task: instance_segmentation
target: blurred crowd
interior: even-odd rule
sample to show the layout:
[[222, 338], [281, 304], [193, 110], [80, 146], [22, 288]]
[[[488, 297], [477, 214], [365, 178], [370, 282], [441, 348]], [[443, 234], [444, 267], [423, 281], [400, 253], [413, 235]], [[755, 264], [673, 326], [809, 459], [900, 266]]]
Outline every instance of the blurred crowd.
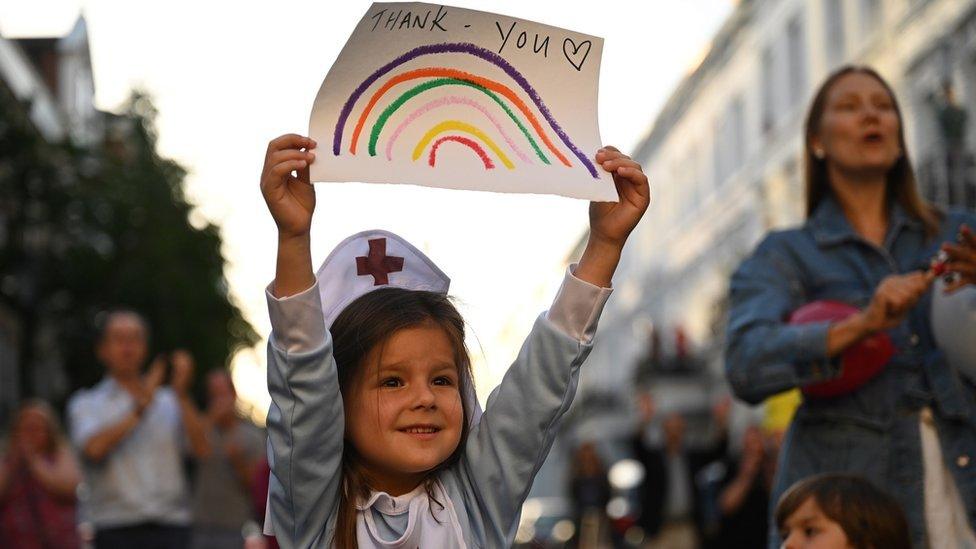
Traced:
[[651, 393], [642, 392], [637, 397], [638, 421], [629, 444], [629, 459], [619, 461], [613, 466], [626, 472], [613, 472], [602, 459], [597, 444], [586, 440], [578, 444], [573, 457], [569, 483], [575, 526], [574, 545], [582, 547], [712, 548], [762, 547], [767, 539], [770, 490], [782, 435], [782, 430], [763, 429], [757, 422], [744, 427], [738, 440], [730, 441], [731, 398], [725, 397], [714, 404], [703, 438], [689, 444], [687, 433], [688, 418], [680, 411], [658, 411]]
[[154, 358], [147, 369], [150, 331], [146, 320], [134, 310], [116, 310], [101, 315], [95, 345], [96, 353], [105, 370], [100, 382], [71, 396], [66, 411], [67, 433], [51, 405], [35, 399], [21, 403], [0, 449], [0, 546], [28, 549], [119, 548], [264, 548], [275, 544], [261, 533], [268, 487], [265, 432], [237, 412], [235, 387], [227, 369], [212, 370], [204, 377], [206, 405], [200, 410], [190, 395], [195, 369], [193, 356], [183, 349]]

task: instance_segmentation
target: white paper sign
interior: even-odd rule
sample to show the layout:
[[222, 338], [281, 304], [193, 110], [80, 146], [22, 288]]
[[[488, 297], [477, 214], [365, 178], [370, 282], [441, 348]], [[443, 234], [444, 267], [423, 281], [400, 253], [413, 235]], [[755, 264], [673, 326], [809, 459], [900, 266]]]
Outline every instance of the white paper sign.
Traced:
[[611, 177], [592, 159], [601, 145], [597, 112], [598, 81], [603, 41], [599, 38], [506, 16], [426, 3], [374, 3], [356, 28], [324, 80], [313, 105], [309, 134], [319, 144], [311, 172], [313, 182], [406, 183], [444, 188], [550, 194], [601, 201], [618, 200]]

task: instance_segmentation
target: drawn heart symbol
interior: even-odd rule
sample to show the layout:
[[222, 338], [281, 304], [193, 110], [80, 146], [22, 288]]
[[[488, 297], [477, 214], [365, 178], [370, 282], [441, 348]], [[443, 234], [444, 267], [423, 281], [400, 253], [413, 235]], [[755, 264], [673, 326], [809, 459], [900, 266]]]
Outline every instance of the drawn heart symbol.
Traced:
[[[577, 45], [571, 38], [565, 38], [563, 45], [563, 52], [568, 61], [579, 71], [584, 63], [590, 51], [592, 44], [590, 40], [584, 41]], [[585, 45], [585, 50], [580, 58], [578, 62], [574, 61], [574, 57], [578, 57], [579, 52]], [[570, 48], [572, 49], [572, 53], [570, 53]]]

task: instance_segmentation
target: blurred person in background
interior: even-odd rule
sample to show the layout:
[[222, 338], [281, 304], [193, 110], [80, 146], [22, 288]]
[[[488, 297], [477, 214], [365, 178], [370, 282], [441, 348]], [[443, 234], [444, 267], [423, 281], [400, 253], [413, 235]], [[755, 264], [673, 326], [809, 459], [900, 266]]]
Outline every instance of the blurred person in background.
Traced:
[[570, 475], [570, 493], [572, 501], [576, 528], [576, 547], [583, 549], [593, 549], [604, 546], [608, 531], [606, 508], [610, 498], [610, 486], [606, 469], [594, 443], [588, 441], [580, 444], [574, 453]]
[[[238, 414], [236, 408], [237, 394], [230, 373], [223, 368], [210, 372], [206, 378], [207, 406], [205, 411], [207, 435], [211, 452], [197, 463], [196, 475], [193, 496], [194, 527], [193, 546], [199, 549], [241, 548], [245, 527], [250, 524], [257, 529], [251, 495], [257, 469], [265, 452], [265, 436], [263, 431]], [[188, 356], [178, 357], [175, 353], [173, 360], [193, 360]]]
[[701, 539], [702, 518], [700, 494], [693, 481], [704, 466], [723, 457], [727, 450], [727, 426], [731, 403], [728, 398], [721, 400], [712, 410], [712, 439], [701, 448], [687, 448], [685, 442], [686, 421], [682, 414], [675, 412], [668, 413], [662, 421], [663, 446], [655, 447], [648, 444], [645, 438], [647, 428], [657, 415], [652, 397], [645, 393], [638, 396], [640, 418], [637, 431], [632, 441], [634, 456], [644, 466], [645, 476], [640, 492], [641, 513], [639, 523], [649, 541], [647, 547], [654, 549], [686, 548], [697, 547]]
[[80, 546], [76, 523], [76, 491], [81, 478], [79, 466], [62, 432], [55, 414], [46, 403], [39, 401], [27, 401], [19, 409], [14, 418], [6, 446], [0, 454], [0, 546], [22, 549], [74, 549]]
[[192, 360], [183, 360], [181, 353], [175, 352], [169, 388], [161, 386], [166, 374], [166, 362], [160, 356], [143, 376], [142, 370], [148, 355], [149, 328], [143, 317], [134, 311], [117, 310], [102, 315], [96, 340], [96, 354], [108, 374], [92, 388], [78, 391], [69, 401], [68, 410], [71, 438], [82, 457], [83, 472], [88, 491], [84, 509], [95, 527], [95, 549], [164, 549], [189, 547], [191, 536], [190, 497], [183, 459], [188, 453], [197, 458], [204, 458], [209, 452], [203, 421], [189, 395], [193, 372]]
[[[727, 377], [736, 395], [751, 404], [788, 389], [821, 383], [841, 376], [841, 355], [852, 346], [883, 331], [891, 340], [896, 352], [876, 378], [829, 399], [804, 396], [784, 442], [772, 496], [775, 501], [791, 484], [816, 473], [836, 472], [858, 474], [891, 491], [905, 509], [915, 547], [951, 547], [975, 545], [976, 510], [976, 388], [951, 368], [934, 341], [929, 315], [934, 274], [929, 268], [930, 261], [941, 249], [949, 255], [948, 269], [957, 279], [946, 286], [948, 292], [976, 282], [976, 238], [969, 228], [976, 226], [973, 212], [940, 212], [920, 197], [907, 153], [902, 115], [890, 86], [872, 69], [848, 66], [830, 75], [815, 95], [807, 119], [804, 144], [807, 222], [800, 228], [770, 233], [733, 276], [726, 354]], [[784, 321], [797, 308], [821, 299], [839, 301], [861, 309], [844, 320], [796, 325]], [[770, 531], [769, 547], [779, 547], [779, 534]]]
[[708, 466], [705, 471], [710, 471], [708, 482], [714, 485], [714, 489], [706, 489], [707, 493], [712, 494], [715, 500], [711, 506], [714, 516], [706, 518], [707, 522], [704, 546], [708, 549], [762, 547], [765, 543], [768, 530], [769, 495], [775, 470], [775, 437], [765, 438], [758, 425], [750, 425], [745, 430], [742, 437], [741, 455], [729, 456]]

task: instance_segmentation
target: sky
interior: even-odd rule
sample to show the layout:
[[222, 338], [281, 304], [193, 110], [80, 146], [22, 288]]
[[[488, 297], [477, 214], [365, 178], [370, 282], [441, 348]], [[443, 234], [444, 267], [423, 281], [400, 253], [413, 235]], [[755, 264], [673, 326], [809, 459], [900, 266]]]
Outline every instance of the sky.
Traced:
[[[149, 93], [158, 107], [159, 152], [189, 169], [185, 192], [195, 207], [191, 222], [211, 221], [221, 227], [231, 296], [264, 338], [270, 331], [263, 289], [274, 277], [276, 230], [257, 187], [267, 141], [285, 132], [306, 133], [311, 105], [323, 78], [371, 2], [357, 0], [270, 2], [75, 0], [0, 0], [0, 34], [6, 37], [65, 35], [82, 12], [88, 25], [98, 109], [116, 110], [136, 87]], [[341, 239], [362, 229], [385, 228], [403, 236], [427, 253], [452, 279], [452, 291], [469, 325], [478, 391], [483, 401], [518, 350], [503, 333], [510, 325], [530, 326], [533, 318], [513, 318], [535, 304], [542, 311], [559, 286], [561, 265], [587, 227], [587, 202], [560, 197], [455, 191], [403, 185], [317, 184], [317, 205], [312, 229], [313, 263], [316, 267]], [[634, 149], [681, 78], [701, 61], [714, 34], [734, 6], [734, 0], [669, 0], [585, 2], [504, 0], [454, 0], [450, 5], [518, 17], [605, 38], [598, 105], [602, 139], [626, 152]], [[258, 419], [263, 416], [269, 401], [264, 383], [264, 340], [256, 348], [240, 352], [231, 363], [240, 396]]]

